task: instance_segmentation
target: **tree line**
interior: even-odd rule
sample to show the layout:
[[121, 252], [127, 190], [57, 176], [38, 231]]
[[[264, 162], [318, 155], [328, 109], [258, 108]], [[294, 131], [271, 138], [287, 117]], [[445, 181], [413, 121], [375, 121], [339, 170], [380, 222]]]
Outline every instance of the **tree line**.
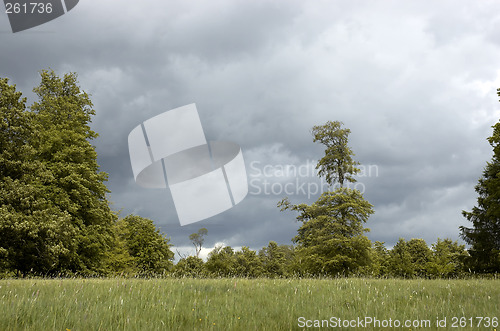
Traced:
[[78, 84], [76, 73], [70, 73], [58, 78], [54, 71], [42, 70], [40, 84], [33, 89], [39, 99], [28, 107], [25, 98], [5, 77], [0, 80], [0, 276], [44, 275], [87, 276], [117, 275], [144, 276], [164, 275], [200, 277], [291, 277], [363, 275], [381, 277], [457, 277], [472, 273], [496, 273], [500, 271], [500, 122], [493, 126], [493, 134], [488, 140], [493, 148], [493, 159], [488, 162], [476, 187], [478, 203], [471, 212], [463, 211], [464, 216], [472, 223], [471, 227], [460, 227], [460, 234], [470, 248], [448, 239], [440, 239], [430, 247], [423, 239], [399, 240], [390, 250], [381, 242], [372, 242], [367, 238], [365, 224], [375, 210], [360, 191], [343, 186], [345, 182], [356, 182], [355, 176], [360, 170], [348, 142], [349, 131], [341, 122], [333, 121], [312, 128], [313, 141], [325, 146], [324, 155], [317, 163], [318, 173], [331, 187], [312, 204], [294, 204], [286, 197], [277, 203], [279, 209], [296, 213], [296, 221], [302, 223], [290, 245], [278, 245], [274, 240], [257, 252], [246, 247], [236, 251], [230, 247], [215, 247], [204, 262], [199, 256], [207, 230], [203, 228], [189, 237], [195, 248], [196, 256], [182, 257], [175, 265], [170, 239], [156, 228], [153, 221], [136, 215], [121, 218], [111, 210], [107, 195], [109, 191], [105, 184], [108, 175], [99, 169], [96, 151], [91, 141], [99, 135], [89, 127], [95, 111], [89, 96]]
[[396, 277], [413, 278], [417, 277], [436, 278], [463, 277], [469, 272], [465, 263], [468, 256], [465, 245], [461, 245], [448, 239], [440, 239], [429, 248], [423, 239], [412, 239], [407, 241], [401, 237], [392, 249], [387, 249], [383, 243], [377, 241], [368, 249], [365, 264], [350, 268], [328, 269], [328, 264], [322, 265], [312, 261], [305, 261], [312, 256], [304, 256], [296, 245], [279, 245], [272, 240], [268, 245], [257, 251], [244, 247], [240, 250], [235, 250], [229, 246], [224, 247], [219, 246], [210, 252], [206, 262], [195, 256], [188, 256], [183, 258], [172, 268], [171, 275], [181, 277], [246, 277], [250, 278], [263, 277], [276, 278], [299, 277], [328, 277], [345, 276]]

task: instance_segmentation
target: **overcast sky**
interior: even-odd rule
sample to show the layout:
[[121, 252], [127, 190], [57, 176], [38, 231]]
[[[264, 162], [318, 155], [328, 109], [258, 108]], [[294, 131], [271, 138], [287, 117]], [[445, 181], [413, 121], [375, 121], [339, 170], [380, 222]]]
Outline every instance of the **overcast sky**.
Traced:
[[[78, 73], [80, 86], [91, 95], [96, 113], [91, 127], [101, 135], [94, 142], [102, 170], [109, 174], [110, 201], [122, 217], [132, 213], [152, 219], [180, 250], [190, 253], [188, 236], [202, 227], [209, 229], [205, 245], [212, 248], [215, 243], [259, 249], [272, 240], [289, 245], [299, 226], [293, 212], [280, 212], [275, 204], [287, 195], [293, 203], [314, 202], [321, 194], [314, 190], [320, 183], [311, 170], [323, 153], [322, 147], [312, 142], [310, 127], [332, 120], [342, 121], [351, 130], [350, 145], [364, 168], [357, 185], [376, 212], [365, 225], [372, 230], [367, 236], [391, 246], [400, 238], [423, 238], [430, 244], [441, 238], [459, 239], [459, 225], [469, 225], [460, 211], [472, 209], [476, 201], [474, 186], [492, 152], [486, 140], [500, 116], [496, 87], [500, 87], [500, 3], [496, 1], [295, 1], [224, 0], [204, 1], [102, 1], [82, 0], [75, 8], [62, 17], [35, 28], [12, 34], [6, 14], [0, 12], [0, 77], [7, 77], [33, 102], [32, 88], [39, 83], [38, 70], [52, 68], [61, 76], [69, 71]], [[134, 181], [127, 144], [129, 132], [145, 120], [171, 109], [196, 102], [207, 140], [233, 141], [242, 147], [250, 185], [248, 196], [231, 210], [197, 223], [181, 228], [169, 190], [140, 188]], [[291, 194], [280, 192], [286, 183]], [[279, 172], [287, 166], [298, 171]]]

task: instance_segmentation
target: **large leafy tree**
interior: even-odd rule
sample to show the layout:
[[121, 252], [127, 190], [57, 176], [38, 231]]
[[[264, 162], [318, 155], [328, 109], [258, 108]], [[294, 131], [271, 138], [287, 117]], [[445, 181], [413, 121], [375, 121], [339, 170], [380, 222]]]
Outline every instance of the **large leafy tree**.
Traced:
[[7, 79], [0, 79], [0, 266], [3, 270], [24, 274], [29, 273], [46, 274], [58, 271], [61, 263], [70, 257], [75, 248], [72, 237], [76, 234], [71, 224], [71, 217], [69, 213], [58, 206], [49, 196], [53, 188], [50, 184], [54, 179], [52, 172], [47, 167], [45, 163], [38, 159], [33, 137], [36, 132], [33, 114], [26, 110], [26, 99], [16, 90], [14, 85], [9, 85]]
[[500, 272], [500, 121], [493, 126], [493, 135], [487, 139], [493, 148], [493, 156], [491, 161], [487, 163], [482, 175], [475, 187], [475, 191], [478, 193], [477, 204], [470, 212], [463, 211], [463, 216], [472, 223], [472, 227], [460, 226], [461, 236], [470, 247], [469, 251], [471, 268], [479, 272]]
[[364, 233], [369, 230], [364, 228], [364, 224], [373, 212], [373, 206], [363, 198], [362, 193], [357, 190], [343, 187], [344, 181], [355, 182], [353, 177], [359, 170], [355, 167], [358, 163], [352, 159], [353, 153], [348, 144], [348, 138], [349, 130], [341, 128], [342, 122], [328, 122], [322, 126], [314, 126], [312, 132], [314, 142], [318, 141], [325, 145], [325, 156], [319, 160], [317, 167], [319, 176], [324, 176], [326, 181], [332, 186], [337, 181], [341, 186], [333, 191], [325, 191], [313, 205], [302, 204], [291, 204], [287, 197], [277, 204], [283, 210], [292, 210], [298, 212], [297, 221], [302, 222], [297, 235], [293, 240], [297, 245], [296, 257], [302, 266], [302, 272], [314, 274], [342, 274], [347, 275], [354, 272], [358, 272], [370, 263], [371, 243]]
[[117, 215], [111, 211], [106, 195], [109, 192], [105, 184], [107, 173], [100, 171], [97, 161], [97, 154], [91, 141], [99, 135], [90, 128], [91, 117], [95, 114], [92, 103], [87, 93], [81, 90], [77, 82], [77, 77], [75, 73], [66, 74], [61, 78], [52, 71], [45, 70], [40, 72], [41, 82], [34, 90], [39, 99], [31, 107], [33, 119], [33, 133], [31, 139], [36, 152], [36, 160], [42, 163], [51, 174], [51, 178], [47, 184], [50, 188], [45, 198], [53, 203], [69, 217], [76, 234], [73, 240], [76, 246], [68, 260], [61, 263], [61, 267], [72, 271], [89, 273], [102, 271], [103, 264], [112, 239], [112, 228]]

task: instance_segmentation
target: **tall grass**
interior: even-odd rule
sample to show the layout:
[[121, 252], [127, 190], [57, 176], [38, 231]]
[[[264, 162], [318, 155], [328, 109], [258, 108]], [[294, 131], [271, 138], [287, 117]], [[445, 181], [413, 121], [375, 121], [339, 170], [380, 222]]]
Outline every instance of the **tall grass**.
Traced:
[[[473, 279], [469, 280], [413, 280], [346, 278], [332, 279], [155, 279], [115, 279], [12, 279], [0, 280], [0, 330], [244, 330], [288, 330], [299, 329], [298, 318], [302, 316], [308, 320], [323, 320], [335, 317], [347, 320], [368, 317], [384, 320], [430, 320], [434, 330], [437, 319], [447, 318], [448, 329], [453, 317], [500, 317], [500, 280]], [[496, 328], [474, 328], [461, 329], [492, 330]], [[365, 327], [366, 330], [380, 328]]]

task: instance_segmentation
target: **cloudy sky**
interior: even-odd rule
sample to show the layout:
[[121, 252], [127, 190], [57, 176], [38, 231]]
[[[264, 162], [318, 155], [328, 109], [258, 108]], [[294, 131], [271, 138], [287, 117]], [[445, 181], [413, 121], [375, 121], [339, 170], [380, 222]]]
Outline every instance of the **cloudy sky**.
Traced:
[[[110, 201], [122, 217], [133, 213], [153, 220], [180, 251], [190, 253], [188, 236], [202, 227], [208, 228], [207, 248], [222, 242], [233, 247], [248, 246], [257, 250], [272, 240], [289, 245], [299, 226], [293, 212], [280, 212], [275, 204], [287, 195], [293, 203], [312, 202], [319, 197], [319, 182], [311, 169], [323, 152], [322, 146], [312, 143], [311, 127], [332, 120], [342, 121], [351, 129], [350, 144], [363, 168], [357, 187], [374, 206], [375, 212], [365, 226], [371, 229], [368, 237], [392, 245], [400, 238], [424, 238], [430, 245], [438, 238], [458, 239], [460, 225], [469, 224], [460, 214], [475, 205], [474, 187], [486, 162], [491, 158], [491, 149], [486, 140], [500, 116], [496, 87], [500, 87], [500, 4], [496, 1], [271, 1], [225, 0], [203, 1], [101, 1], [83, 0], [63, 17], [29, 30], [12, 34], [6, 14], [0, 12], [0, 77], [7, 77], [33, 102], [32, 88], [39, 83], [38, 70], [52, 68], [60, 75], [70, 71], [78, 73], [80, 86], [91, 95], [96, 111], [92, 126], [100, 135], [95, 144], [101, 169], [109, 174]], [[143, 188], [134, 183], [127, 142], [129, 132], [145, 120], [171, 109], [196, 102], [207, 139], [237, 142], [242, 148], [250, 184], [248, 196], [234, 208], [198, 223], [181, 227], [169, 190]]]

